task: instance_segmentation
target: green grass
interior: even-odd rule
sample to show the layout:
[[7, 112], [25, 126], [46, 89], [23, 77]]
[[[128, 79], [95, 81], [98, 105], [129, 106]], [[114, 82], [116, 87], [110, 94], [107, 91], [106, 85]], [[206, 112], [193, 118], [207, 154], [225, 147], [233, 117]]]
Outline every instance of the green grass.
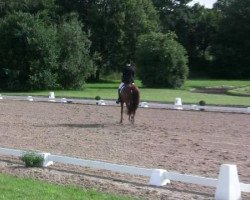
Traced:
[[233, 89], [229, 91], [228, 90], [228, 94], [233, 95], [242, 96], [246, 96], [250, 97], [250, 86], [244, 86], [246, 87], [241, 87], [234, 89]]
[[223, 86], [230, 87], [241, 87], [250, 86], [250, 81], [248, 80], [215, 80], [206, 79], [202, 80], [190, 80], [186, 81], [184, 87], [182, 88], [189, 89], [194, 88], [211, 87], [219, 87]]
[[[228, 80], [230, 81], [222, 80], [188, 80], [182, 88], [174, 90], [175, 89], [168, 89], [160, 88], [162, 89], [146, 88], [142, 87], [141, 81], [136, 81], [136, 83], [139, 87], [141, 92], [141, 101], [155, 101], [160, 102], [173, 103], [176, 97], [181, 97], [184, 104], [198, 104], [199, 100], [204, 100], [209, 105], [226, 105], [235, 106], [250, 106], [250, 81], [246, 81]], [[99, 96], [103, 99], [109, 99], [113, 100], [117, 98], [117, 88], [119, 84], [119, 81], [111, 81], [113, 82], [95, 83], [90, 83], [86, 84], [86, 88], [83, 90], [73, 90], [68, 91], [58, 90], [54, 90], [56, 97], [77, 98], [84, 98], [93, 99], [97, 96]], [[202, 88], [205, 87], [226, 87], [231, 89], [227, 95], [211, 94], [197, 93], [191, 92], [191, 88]], [[14, 93], [2, 93], [2, 95], [6, 95], [43, 96], [48, 96], [49, 91], [35, 91], [37, 92]]]
[[132, 198], [101, 193], [94, 190], [86, 190], [76, 187], [69, 187], [56, 185], [30, 179], [17, 178], [17, 177], [1, 174], [0, 175], [0, 200], [132, 200]]
[[164, 102], [169, 103], [173, 103], [176, 97], [180, 97], [182, 99], [182, 103], [185, 104], [198, 104], [199, 100], [203, 100], [207, 103], [205, 104], [214, 105], [228, 105], [232, 106], [235, 105], [242, 106], [246, 106], [250, 105], [250, 98], [244, 97], [233, 96], [225, 95], [208, 94], [200, 93], [192, 93], [188, 91], [159, 89], [155, 90], [145, 89], [141, 89], [142, 97], [145, 101], [149, 101], [150, 100]]

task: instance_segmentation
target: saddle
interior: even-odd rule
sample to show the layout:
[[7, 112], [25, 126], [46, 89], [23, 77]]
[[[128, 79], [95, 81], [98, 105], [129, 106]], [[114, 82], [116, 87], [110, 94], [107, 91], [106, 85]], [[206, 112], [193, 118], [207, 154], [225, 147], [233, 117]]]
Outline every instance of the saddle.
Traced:
[[[124, 84], [120, 89], [120, 93], [122, 93], [126, 86], [134, 84], [132, 83], [128, 84]], [[132, 94], [132, 89], [131, 92]]]

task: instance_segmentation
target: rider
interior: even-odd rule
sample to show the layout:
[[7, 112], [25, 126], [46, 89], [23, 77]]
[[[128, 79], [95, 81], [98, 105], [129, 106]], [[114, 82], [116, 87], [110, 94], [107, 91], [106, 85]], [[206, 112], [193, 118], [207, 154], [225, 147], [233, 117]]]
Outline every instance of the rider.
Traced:
[[123, 70], [121, 84], [119, 85], [118, 92], [118, 98], [116, 102], [118, 104], [119, 104], [121, 100], [120, 93], [121, 90], [125, 84], [132, 84], [130, 83], [134, 84], [135, 67], [134, 65], [128, 64], [127, 64], [125, 68]]

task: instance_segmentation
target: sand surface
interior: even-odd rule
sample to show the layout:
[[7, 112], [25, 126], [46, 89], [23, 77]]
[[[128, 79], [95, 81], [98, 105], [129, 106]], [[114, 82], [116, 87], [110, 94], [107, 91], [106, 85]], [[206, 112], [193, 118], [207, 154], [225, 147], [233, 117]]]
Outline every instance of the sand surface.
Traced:
[[[122, 164], [152, 168], [158, 168], [183, 173], [213, 178], [217, 178], [221, 164], [236, 164], [241, 182], [250, 183], [250, 114], [243, 114], [221, 113], [198, 111], [184, 111], [161, 109], [139, 108], [135, 117], [135, 124], [131, 125], [128, 121], [126, 115], [123, 124], [119, 124], [120, 114], [120, 108], [116, 106], [102, 106], [78, 104], [70, 104], [5, 100], [0, 100], [0, 147], [13, 148], [25, 150], [36, 150], [86, 159], [99, 160], [118, 164]], [[78, 185], [82, 187], [95, 188], [101, 191], [127, 195], [144, 199], [214, 199], [215, 189], [191, 184], [185, 184], [172, 181], [170, 185], [162, 187], [153, 187], [148, 185], [148, 179], [144, 177], [131, 176], [126, 174], [111, 173], [108, 171], [96, 170], [68, 165], [56, 164], [46, 169], [38, 168], [25, 168], [20, 160], [8, 157], [0, 156], [0, 173], [14, 174], [23, 177], [31, 177], [61, 184]], [[243, 193], [243, 199], [250, 199], [250, 193]]]

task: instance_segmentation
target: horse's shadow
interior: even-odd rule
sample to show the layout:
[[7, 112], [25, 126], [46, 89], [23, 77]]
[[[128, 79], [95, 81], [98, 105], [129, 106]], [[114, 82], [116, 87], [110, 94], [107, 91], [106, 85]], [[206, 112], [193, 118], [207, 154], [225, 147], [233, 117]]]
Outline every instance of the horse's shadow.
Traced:
[[[131, 126], [130, 122], [129, 124], [122, 124], [118, 122], [113, 122], [115, 123], [95, 123], [91, 124], [91, 123], [86, 124], [80, 123], [78, 124], [74, 123], [76, 124], [69, 123], [55, 124], [39, 125], [35, 125], [35, 127], [52, 127], [56, 128], [60, 127], [73, 128], [81, 128], [85, 129], [89, 128], [87, 129], [103, 128], [112, 127], [116, 126], [123, 127], [127, 125]], [[135, 126], [134, 123], [133, 125]]]
[[47, 125], [38, 125], [35, 127], [56, 127], [54, 128], [58, 127], [62, 127], [75, 128], [103, 128], [108, 125], [104, 124], [97, 123], [91, 124], [79, 124], [65, 123], [63, 124], [55, 124], [51, 125], [53, 124]]
[[55, 126], [59, 127], [63, 127], [76, 128], [104, 128], [105, 125], [103, 124], [95, 123], [93, 124], [56, 124]]

